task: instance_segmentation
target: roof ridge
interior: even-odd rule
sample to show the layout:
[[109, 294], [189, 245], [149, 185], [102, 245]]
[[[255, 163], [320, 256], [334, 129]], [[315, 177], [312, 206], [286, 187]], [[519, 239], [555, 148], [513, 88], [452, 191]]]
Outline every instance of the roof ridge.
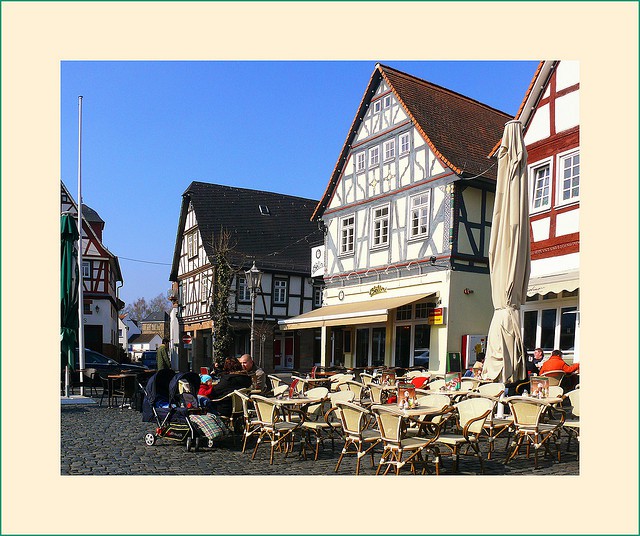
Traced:
[[213, 187], [222, 188], [230, 190], [252, 192], [280, 197], [283, 198], [289, 198], [310, 201], [314, 203], [318, 203], [316, 199], [293, 195], [252, 188], [246, 188], [215, 183], [211, 183], [200, 181], [192, 181], [185, 191], [183, 195], [189, 192], [190, 189], [195, 185], [201, 185], [207, 187]]
[[439, 91], [458, 97], [476, 104], [488, 109], [510, 117], [513, 117], [508, 113], [491, 106], [478, 100], [458, 92], [444, 87], [424, 79], [399, 70], [389, 66], [378, 63], [378, 68], [389, 70], [400, 76], [404, 77], [429, 86]]

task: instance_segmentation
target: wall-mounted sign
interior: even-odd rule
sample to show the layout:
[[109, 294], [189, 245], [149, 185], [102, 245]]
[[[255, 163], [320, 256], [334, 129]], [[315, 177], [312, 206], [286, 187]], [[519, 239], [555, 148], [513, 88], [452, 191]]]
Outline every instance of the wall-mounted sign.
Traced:
[[440, 307], [438, 308], [432, 308], [428, 309], [428, 316], [427, 323], [430, 325], [445, 325], [445, 307]]
[[369, 292], [370, 296], [372, 297], [378, 294], [385, 293], [387, 292], [386, 288], [385, 288], [380, 285], [375, 285], [377, 286], [372, 287]]
[[313, 247], [311, 250], [311, 277], [319, 277], [324, 275], [325, 267], [324, 260], [325, 246], [323, 245], [321, 246]]

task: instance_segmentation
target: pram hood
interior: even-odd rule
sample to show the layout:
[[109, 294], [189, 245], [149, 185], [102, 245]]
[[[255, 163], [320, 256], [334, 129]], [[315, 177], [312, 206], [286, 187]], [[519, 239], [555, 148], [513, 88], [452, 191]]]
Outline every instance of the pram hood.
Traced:
[[158, 398], [162, 398], [170, 401], [172, 397], [170, 393], [170, 385], [172, 380], [176, 374], [172, 369], [161, 369], [149, 378], [145, 389], [147, 393], [145, 397], [148, 401], [150, 405], [154, 405]]
[[184, 381], [188, 382], [190, 388], [190, 392], [194, 397], [197, 396], [200, 386], [200, 376], [194, 372], [179, 372], [172, 377], [169, 383], [169, 390], [170, 400], [173, 402], [180, 395], [179, 388], [179, 382]]

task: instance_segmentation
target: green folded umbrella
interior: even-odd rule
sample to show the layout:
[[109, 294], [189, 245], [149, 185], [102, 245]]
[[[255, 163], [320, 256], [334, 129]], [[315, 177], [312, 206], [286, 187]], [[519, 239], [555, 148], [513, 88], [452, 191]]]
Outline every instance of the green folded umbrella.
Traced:
[[76, 243], [79, 237], [77, 225], [74, 216], [64, 213], [61, 217], [61, 284], [60, 288], [61, 308], [61, 354], [62, 366], [68, 365], [73, 370], [75, 362], [74, 356], [77, 343], [77, 334], [79, 322], [78, 315], [78, 292], [79, 272], [77, 260]]

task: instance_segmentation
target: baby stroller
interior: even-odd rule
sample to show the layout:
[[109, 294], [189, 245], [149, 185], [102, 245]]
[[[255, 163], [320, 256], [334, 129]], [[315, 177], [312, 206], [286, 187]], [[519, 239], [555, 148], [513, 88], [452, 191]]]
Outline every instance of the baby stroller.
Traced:
[[185, 442], [187, 451], [193, 449], [197, 451], [200, 444], [207, 441], [207, 437], [202, 437], [197, 427], [192, 422], [189, 416], [205, 414], [205, 410], [199, 407], [197, 396], [200, 384], [200, 378], [198, 374], [193, 372], [177, 373], [170, 369], [161, 369], [148, 380], [146, 387], [140, 385], [145, 394], [142, 406], [142, 422], [156, 422], [157, 426], [155, 433], [149, 432], [144, 437], [145, 443], [150, 446], [154, 445], [158, 437], [180, 442]]

